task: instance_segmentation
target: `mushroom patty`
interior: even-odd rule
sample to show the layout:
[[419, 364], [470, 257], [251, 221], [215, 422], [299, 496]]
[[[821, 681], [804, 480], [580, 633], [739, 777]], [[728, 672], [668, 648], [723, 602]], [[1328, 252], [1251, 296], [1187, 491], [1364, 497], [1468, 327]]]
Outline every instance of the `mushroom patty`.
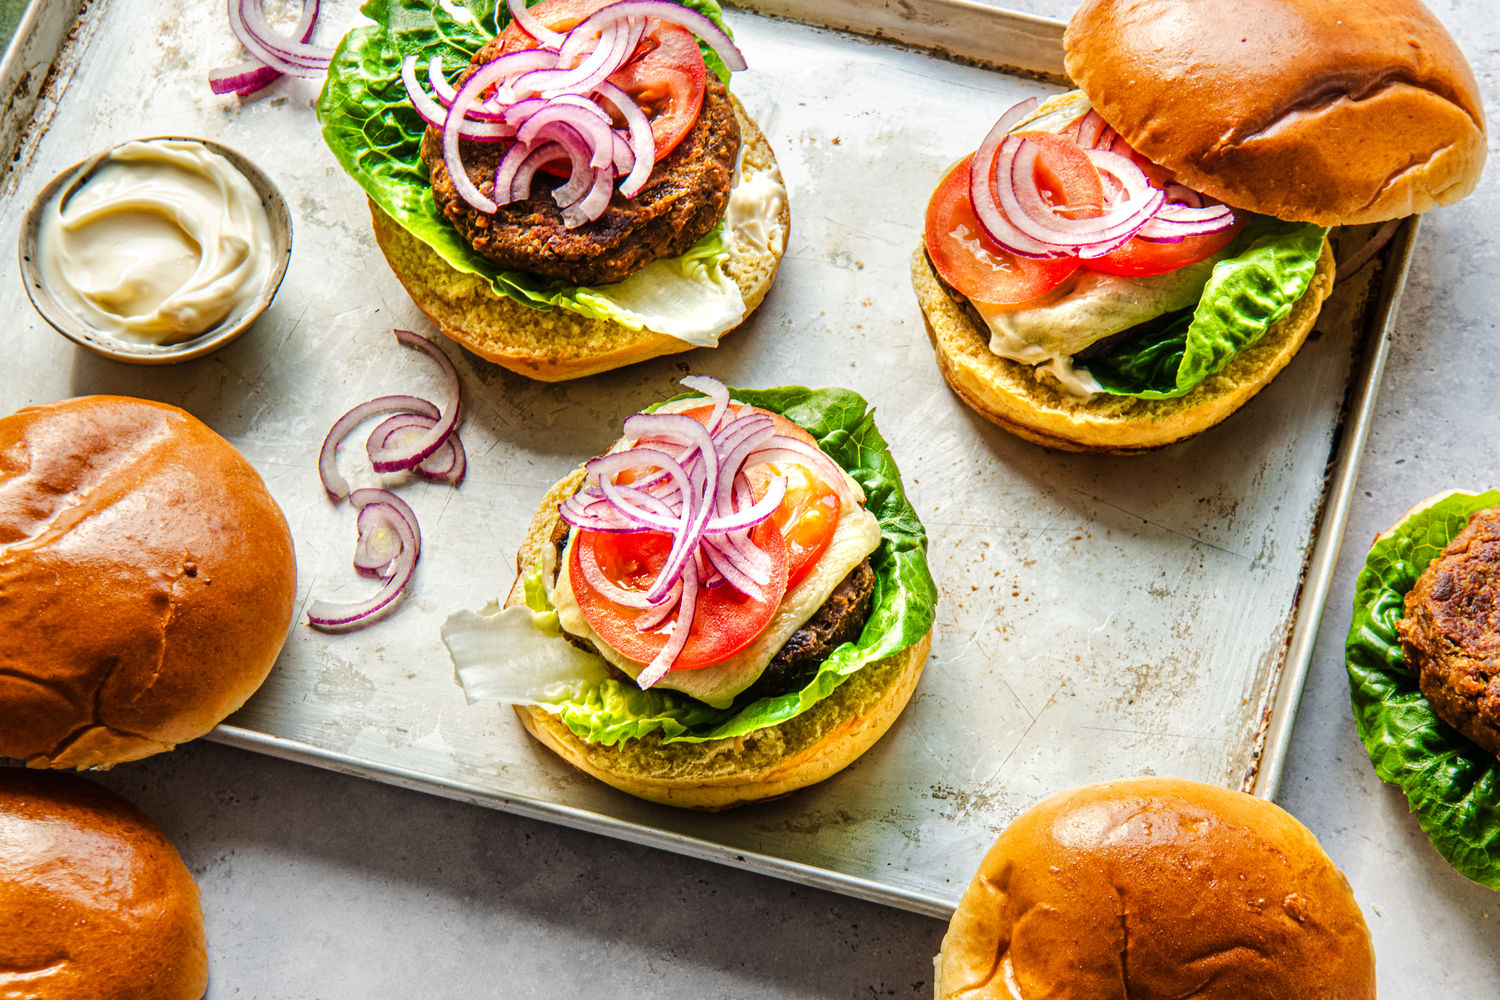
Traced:
[[[657, 259], [683, 254], [711, 230], [725, 212], [740, 146], [740, 128], [725, 84], [710, 71], [699, 116], [678, 145], [655, 165], [644, 189], [628, 200], [616, 192], [602, 217], [568, 230], [551, 193], [567, 179], [537, 172], [529, 198], [501, 206], [490, 216], [460, 198], [444, 162], [440, 129], [428, 127], [419, 152], [428, 169], [437, 207], [477, 252], [505, 268], [550, 276], [583, 286], [619, 282]], [[488, 197], [493, 197], [494, 175], [508, 144], [460, 140], [461, 155], [471, 181]], [[475, 54], [468, 73], [500, 53], [498, 38]]]
[[1419, 687], [1441, 719], [1492, 754], [1500, 755], [1500, 507], [1474, 513], [1466, 527], [1433, 560], [1405, 598], [1405, 616], [1397, 627], [1408, 666], [1417, 672]]

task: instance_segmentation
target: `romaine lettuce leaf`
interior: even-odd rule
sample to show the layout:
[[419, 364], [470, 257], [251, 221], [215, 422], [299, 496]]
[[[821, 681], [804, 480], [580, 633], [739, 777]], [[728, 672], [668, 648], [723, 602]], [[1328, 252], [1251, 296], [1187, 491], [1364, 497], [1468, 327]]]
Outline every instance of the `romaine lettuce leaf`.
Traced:
[[1357, 729], [1379, 777], [1404, 789], [1410, 807], [1437, 850], [1463, 875], [1491, 888], [1500, 890], [1500, 762], [1440, 720], [1419, 690], [1415, 674], [1407, 669], [1396, 626], [1404, 614], [1404, 597], [1433, 559], [1466, 524], [1472, 512], [1500, 505], [1500, 490], [1479, 494], [1453, 493], [1414, 513], [1374, 544], [1356, 581], [1353, 618], [1346, 644], [1346, 661]]
[[1275, 321], [1282, 319], [1311, 284], [1327, 230], [1307, 223], [1286, 222], [1265, 216], [1252, 216], [1231, 247], [1230, 255], [1216, 264], [1195, 310], [1171, 315], [1138, 327], [1135, 333], [1116, 342], [1102, 355], [1079, 359], [1107, 393], [1150, 399], [1165, 399], [1184, 395], [1227, 364], [1237, 352], [1255, 343]]
[[[349, 31], [337, 46], [316, 110], [325, 140], [339, 162], [377, 205], [457, 270], [484, 278], [495, 293], [541, 310], [558, 306], [591, 318], [615, 321], [636, 329], [643, 325], [632, 311], [609, 298], [609, 286], [584, 288], [541, 275], [505, 270], [473, 250], [444, 218], [436, 206], [419, 153], [425, 125], [410, 105], [398, 73], [403, 56], [418, 53], [423, 68], [431, 55], [439, 55], [450, 79], [467, 66], [472, 56], [511, 20], [502, 3], [498, 28], [494, 5], [472, 0], [474, 7], [423, 0], [367, 0], [360, 10], [375, 23]], [[721, 223], [678, 261], [687, 280], [719, 280], [724, 250]], [[722, 13], [715, 0], [680, 0], [723, 26]], [[728, 79], [721, 60], [709, 50], [704, 59], [711, 69]], [[473, 16], [463, 21], [461, 13], [473, 10]]]
[[[878, 519], [883, 540], [870, 558], [875, 578], [871, 615], [858, 641], [837, 648], [803, 689], [774, 697], [743, 697], [726, 709], [716, 709], [675, 692], [660, 690], [641, 691], [633, 684], [610, 678], [577, 696], [547, 705], [574, 733], [587, 740], [608, 745], [659, 730], [665, 742], [695, 742], [739, 736], [788, 721], [824, 699], [860, 669], [915, 644], [933, 627], [937, 591], [925, 561], [926, 533], [902, 488], [897, 467], [864, 399], [850, 390], [787, 387], [765, 390], [731, 389], [732, 398], [782, 414], [805, 429], [865, 490], [868, 510]], [[528, 606], [537, 611], [549, 610], [542, 588], [528, 578], [525, 588]]]

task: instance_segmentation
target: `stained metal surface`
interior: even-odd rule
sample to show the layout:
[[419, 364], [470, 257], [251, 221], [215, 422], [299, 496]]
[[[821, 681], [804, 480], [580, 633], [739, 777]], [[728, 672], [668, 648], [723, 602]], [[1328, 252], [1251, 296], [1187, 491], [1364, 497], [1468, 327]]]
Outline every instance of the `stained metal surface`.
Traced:
[[[1053, 454], [1009, 437], [966, 409], [941, 381], [907, 274], [927, 198], [944, 167], [974, 146], [1006, 105], [1054, 86], [737, 10], [729, 18], [752, 65], [733, 86], [772, 141], [790, 189], [793, 233], [778, 281], [757, 316], [719, 346], [564, 385], [532, 384], [445, 343], [463, 378], [470, 477], [461, 489], [390, 477], [423, 523], [423, 561], [399, 612], [361, 633], [327, 637], [298, 624], [266, 686], [214, 737], [225, 742], [733, 864], [939, 916], [952, 906], [991, 839], [1017, 811], [1049, 791], [1138, 772], [1172, 774], [1270, 793], [1279, 771], [1378, 373], [1386, 315], [1367, 306], [1363, 281], [1340, 287], [1309, 343], [1279, 379], [1224, 425], [1182, 445], [1131, 459]], [[930, 561], [942, 594], [932, 655], [912, 703], [885, 740], [841, 776], [782, 801], [718, 816], [685, 813], [636, 801], [576, 774], [529, 739], [507, 708], [464, 704], [437, 631], [452, 610], [479, 607], [509, 588], [514, 554], [536, 501], [555, 479], [608, 444], [624, 416], [669, 393], [689, 370], [741, 385], [848, 385], [870, 399], [931, 535]], [[236, 443], [256, 466], [287, 513], [298, 546], [299, 598], [357, 599], [371, 588], [349, 565], [354, 535], [351, 509], [330, 504], [317, 482], [316, 452], [326, 430], [343, 410], [375, 394], [442, 391], [430, 362], [394, 342], [393, 325], [433, 334], [373, 247], [363, 196], [321, 142], [311, 108], [317, 84], [288, 80], [248, 105], [209, 94], [206, 72], [239, 56], [216, 5], [107, 0], [86, 9], [83, 26], [63, 47], [41, 105], [49, 117], [20, 141], [0, 195], [19, 205], [80, 156], [134, 136], [173, 133], [212, 137], [251, 157], [283, 190], [295, 220], [297, 246], [278, 299], [249, 333], [211, 357], [154, 370], [103, 360], [65, 343], [32, 311], [13, 267], [0, 270], [0, 307], [8, 317], [0, 410], [92, 391], [139, 395], [183, 405]], [[1061, 36], [1056, 24], [953, 3], [959, 22], [1002, 40]], [[1378, 291], [1388, 307], [1401, 287], [1411, 226]], [[358, 19], [351, 2], [325, 5], [326, 39]], [[884, 21], [862, 30], [930, 49], [925, 23], [909, 38]], [[357, 485], [376, 482], [352, 447], [340, 465]], [[777, 15], [812, 17], [822, 4], [782, 0]], [[0, 219], [0, 246], [16, 247], [19, 212]], [[1036, 51], [1035, 66], [1057, 65], [1056, 48]], [[838, 7], [849, 28], [859, 5]]]

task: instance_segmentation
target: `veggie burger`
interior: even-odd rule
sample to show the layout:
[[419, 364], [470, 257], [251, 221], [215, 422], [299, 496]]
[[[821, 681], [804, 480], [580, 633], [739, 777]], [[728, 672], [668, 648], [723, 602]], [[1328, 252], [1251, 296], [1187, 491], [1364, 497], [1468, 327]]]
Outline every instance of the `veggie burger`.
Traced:
[[1335, 276], [1325, 227], [1397, 219], [1463, 198], [1479, 180], [1486, 150], [1482, 107], [1474, 75], [1454, 41], [1419, 0], [1129, 0], [1087, 0], [1071, 19], [1064, 38], [1067, 71], [1081, 89], [1038, 103], [1025, 101], [1001, 117], [977, 151], [946, 173], [927, 207], [924, 243], [913, 259], [913, 276], [942, 371], [957, 395], [984, 416], [1026, 439], [1061, 449], [1131, 453], [1172, 443], [1220, 422], [1271, 380], [1306, 340]]
[[533, 520], [518, 559], [519, 575], [502, 607], [455, 614], [442, 630], [468, 698], [512, 703], [531, 734], [576, 767], [636, 796], [679, 806], [716, 810], [787, 793], [832, 775], [868, 749], [893, 723], [916, 684], [929, 648], [936, 591], [925, 562], [926, 534], [904, 495], [895, 465], [862, 397], [844, 389], [731, 390], [706, 377], [683, 380], [702, 394], [673, 400], [625, 420], [623, 439], [552, 488]]
[[1353, 616], [1346, 644], [1346, 658], [1356, 725], [1379, 777], [1404, 789], [1410, 806], [1435, 848], [1462, 874], [1493, 889], [1500, 889], [1500, 684], [1494, 679], [1500, 675], [1500, 491], [1471, 492], [1450, 491], [1422, 502], [1376, 539], [1356, 580]]
[[371, 0], [363, 9], [376, 23], [348, 33], [337, 50], [317, 108], [327, 143], [369, 197], [377, 242], [409, 294], [444, 334], [505, 367], [544, 381], [574, 378], [697, 346], [713, 346], [764, 299], [785, 248], [789, 221], [785, 189], [770, 145], [728, 90], [729, 71], [746, 67], [712, 0], [544, 0], [529, 9], [522, 0], [501, 0], [494, 11], [422, 0]]

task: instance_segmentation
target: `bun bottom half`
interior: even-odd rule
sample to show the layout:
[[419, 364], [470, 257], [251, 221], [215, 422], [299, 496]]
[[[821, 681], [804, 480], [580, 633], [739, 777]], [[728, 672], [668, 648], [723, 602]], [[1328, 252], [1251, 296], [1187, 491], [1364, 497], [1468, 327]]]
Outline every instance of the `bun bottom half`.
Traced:
[[955, 393], [971, 408], [994, 423], [1028, 441], [1058, 450], [1128, 454], [1163, 447], [1191, 437], [1222, 421], [1267, 385], [1292, 359], [1312, 331], [1323, 301], [1332, 292], [1335, 266], [1331, 247], [1325, 242], [1311, 285], [1289, 312], [1250, 347], [1237, 353], [1227, 365], [1181, 398], [1148, 400], [1100, 393], [1086, 398], [1067, 393], [1050, 375], [1039, 375], [1033, 367], [996, 356], [989, 349], [989, 331], [974, 319], [965, 299], [945, 286], [920, 245], [912, 257], [912, 278], [942, 374]]
[[[474, 353], [519, 374], [541, 381], [560, 381], [584, 377], [660, 356], [694, 349], [694, 344], [648, 329], [635, 330], [618, 323], [588, 317], [561, 308], [535, 309], [493, 292], [483, 278], [458, 271], [371, 201], [369, 205], [376, 241], [395, 274], [420, 310], [447, 336]], [[745, 240], [735, 240], [723, 265], [724, 273], [739, 287], [748, 318], [767, 295], [786, 247], [790, 216], [785, 200], [780, 207], [780, 243], [763, 249]], [[775, 155], [764, 135], [735, 98], [731, 97], [742, 135], [741, 172], [768, 173], [781, 180]]]
[[[657, 732], [613, 746], [587, 743], [546, 710], [525, 705], [514, 708], [526, 729], [543, 745], [582, 772], [636, 797], [667, 805], [713, 812], [779, 797], [828, 778], [853, 762], [884, 735], [907, 704], [920, 676], [931, 645], [931, 631], [914, 645], [859, 670], [827, 697], [794, 719], [735, 738], [694, 743], [665, 743]], [[585, 474], [581, 468], [552, 487], [537, 510], [517, 558], [518, 576], [504, 603], [507, 607], [524, 603], [523, 581], [542, 557], [543, 548], [553, 544], [560, 522], [556, 506], [580, 488]]]

